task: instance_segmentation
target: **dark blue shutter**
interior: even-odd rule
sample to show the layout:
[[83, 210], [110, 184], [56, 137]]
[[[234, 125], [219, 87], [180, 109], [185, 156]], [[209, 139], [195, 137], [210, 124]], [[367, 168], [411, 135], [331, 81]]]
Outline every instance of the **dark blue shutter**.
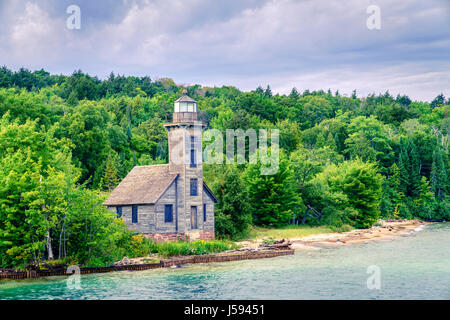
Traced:
[[203, 221], [206, 222], [207, 220], [207, 219], [206, 204], [203, 204]]
[[165, 207], [165, 222], [172, 222], [173, 220], [173, 205], [171, 204], [166, 204]]
[[138, 223], [138, 207], [137, 205], [133, 205], [132, 208], [132, 223]]
[[192, 168], [196, 168], [197, 166], [195, 156], [195, 150], [193, 149], [191, 149], [190, 154], [190, 167]]
[[121, 206], [117, 206], [116, 209], [117, 218], [123, 217], [122, 216], [122, 208]]
[[196, 196], [198, 195], [197, 188], [197, 179], [191, 179], [190, 182], [190, 195], [192, 196]]

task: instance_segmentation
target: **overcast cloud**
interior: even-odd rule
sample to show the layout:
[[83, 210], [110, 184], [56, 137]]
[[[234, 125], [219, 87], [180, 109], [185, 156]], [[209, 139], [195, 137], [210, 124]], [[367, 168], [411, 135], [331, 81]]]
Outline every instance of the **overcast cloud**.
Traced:
[[[287, 93], [295, 86], [298, 90], [329, 89], [349, 94], [356, 88], [358, 95], [383, 92], [389, 89], [392, 94], [407, 94], [414, 99], [431, 100], [440, 92], [450, 97], [450, 0], [264, 0], [100, 0], [96, 1], [54, 0], [29, 1], [23, 0], [1, 0], [0, 5], [0, 63], [16, 70], [22, 66], [33, 70], [43, 68], [53, 73], [71, 74], [77, 68], [104, 79], [111, 72], [129, 75], [148, 75], [152, 77], [172, 77], [177, 83], [210, 85], [234, 85], [245, 91], [270, 84], [274, 92]], [[81, 8], [81, 30], [69, 30], [66, 26], [66, 8], [73, 3]], [[381, 30], [368, 30], [366, 8], [373, 4], [381, 8]]]

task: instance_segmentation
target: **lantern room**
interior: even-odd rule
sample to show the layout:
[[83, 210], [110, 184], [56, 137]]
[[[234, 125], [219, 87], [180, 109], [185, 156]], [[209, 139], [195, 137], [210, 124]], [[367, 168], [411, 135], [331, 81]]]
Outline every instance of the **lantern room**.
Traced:
[[188, 96], [186, 90], [184, 89], [181, 97], [174, 102], [174, 108], [173, 119], [174, 123], [187, 122], [197, 121], [197, 102], [193, 99]]

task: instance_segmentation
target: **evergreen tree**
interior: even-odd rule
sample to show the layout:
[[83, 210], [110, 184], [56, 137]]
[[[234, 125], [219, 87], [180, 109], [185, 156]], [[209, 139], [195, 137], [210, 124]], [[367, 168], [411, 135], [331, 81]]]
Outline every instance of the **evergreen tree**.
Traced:
[[407, 154], [404, 150], [402, 150], [399, 155], [398, 165], [399, 173], [400, 184], [399, 188], [402, 193], [406, 195], [407, 193], [410, 179], [409, 176], [410, 171], [409, 166], [409, 158]]
[[116, 168], [115, 162], [111, 156], [111, 154], [109, 154], [105, 167], [104, 172], [101, 183], [101, 186], [104, 190], [111, 191], [118, 185], [119, 181], [118, 172]]
[[430, 106], [433, 108], [444, 105], [445, 103], [445, 96], [441, 93], [431, 102]]
[[258, 95], [264, 95], [264, 89], [260, 86], [258, 86], [255, 91]]
[[414, 201], [416, 206], [418, 210], [417, 211], [416, 216], [422, 219], [426, 219], [427, 220], [432, 219], [434, 213], [432, 205], [433, 199], [433, 194], [431, 191], [431, 187], [426, 177], [422, 176], [419, 189], [418, 196]]
[[292, 88], [291, 93], [290, 91], [289, 97], [293, 99], [298, 99], [300, 95], [296, 88], [294, 88], [296, 87]]
[[421, 167], [420, 161], [416, 146], [412, 140], [409, 144], [410, 158], [410, 168], [409, 183], [410, 193], [412, 197], [418, 197], [420, 192], [421, 182], [421, 177], [420, 173]]
[[431, 189], [437, 199], [443, 201], [447, 190], [448, 181], [447, 172], [443, 159], [442, 152], [440, 148], [436, 148], [433, 154], [433, 159], [430, 179], [431, 183]]
[[267, 85], [265, 92], [264, 90], [264, 95], [267, 97], [271, 98], [272, 97], [272, 93], [271, 89], [269, 85]]
[[404, 197], [404, 193], [402, 192], [400, 170], [398, 166], [394, 163], [389, 169], [389, 176], [383, 184], [382, 207], [381, 209], [384, 215], [388, 217], [395, 217], [402, 202], [401, 202]]

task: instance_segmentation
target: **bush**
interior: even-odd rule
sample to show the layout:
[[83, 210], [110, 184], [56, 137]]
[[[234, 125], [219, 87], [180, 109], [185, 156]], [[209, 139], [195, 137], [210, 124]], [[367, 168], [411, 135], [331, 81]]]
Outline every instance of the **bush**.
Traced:
[[176, 256], [196, 255], [200, 255], [214, 253], [228, 250], [238, 248], [235, 244], [229, 241], [221, 240], [206, 241], [202, 240], [190, 242], [180, 240], [176, 242], [169, 242], [153, 243], [151, 250], [152, 253], [156, 253], [160, 255], [165, 258]]

